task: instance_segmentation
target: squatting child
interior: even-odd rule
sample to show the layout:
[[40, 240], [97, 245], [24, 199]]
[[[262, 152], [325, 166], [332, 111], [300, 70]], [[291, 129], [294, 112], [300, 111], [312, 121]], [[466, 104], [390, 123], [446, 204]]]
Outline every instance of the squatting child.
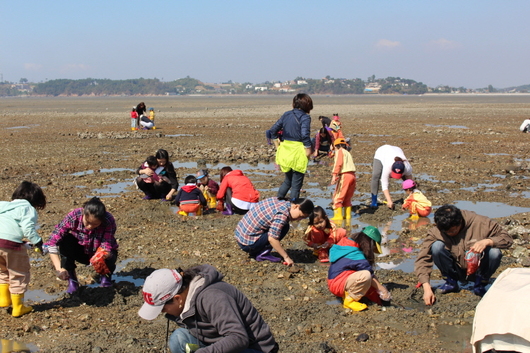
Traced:
[[207, 206], [212, 209], [216, 208], [217, 200], [216, 196], [219, 190], [219, 184], [209, 177], [209, 173], [207, 169], [202, 169], [197, 172], [197, 185], [200, 189], [204, 196], [207, 201]]
[[206, 199], [201, 191], [197, 186], [197, 181], [196, 176], [190, 175], [185, 178], [185, 185], [181, 187], [176, 196], [174, 202], [179, 208], [178, 214], [186, 216], [194, 212], [197, 216], [202, 214], [202, 208], [207, 205]]
[[377, 304], [382, 304], [382, 301], [391, 301], [391, 293], [377, 279], [374, 272], [375, 260], [374, 253], [381, 254], [381, 235], [378, 229], [372, 226], [368, 226], [363, 228], [360, 232], [354, 234], [350, 237], [346, 237], [340, 240], [338, 244], [332, 246], [330, 250], [330, 260], [331, 264], [328, 273], [328, 287], [331, 293], [337, 296], [343, 298], [343, 306], [354, 311], [361, 311], [366, 309], [367, 305], [359, 301], [364, 297]]
[[411, 219], [417, 219], [420, 217], [426, 217], [430, 214], [432, 210], [431, 206], [432, 206], [431, 202], [424, 196], [422, 192], [418, 190], [418, 184], [411, 179], [408, 179], [403, 182], [402, 187], [405, 191], [408, 197], [404, 201], [402, 208], [404, 210], [409, 210], [411, 215]]
[[303, 239], [308, 246], [314, 249], [314, 255], [318, 256], [319, 262], [329, 262], [329, 248], [333, 245], [338, 243], [342, 238], [346, 236], [346, 230], [338, 227], [330, 221], [322, 207], [316, 206], [309, 218], [308, 226]]
[[38, 216], [36, 209], [44, 209], [46, 205], [46, 198], [41, 188], [36, 184], [24, 180], [13, 193], [11, 202], [0, 201], [0, 307], [12, 307], [11, 316], [18, 317], [33, 311], [32, 307], [23, 305], [24, 295], [30, 281], [30, 260], [23, 239], [27, 239], [38, 248], [42, 248], [42, 240], [36, 230]]

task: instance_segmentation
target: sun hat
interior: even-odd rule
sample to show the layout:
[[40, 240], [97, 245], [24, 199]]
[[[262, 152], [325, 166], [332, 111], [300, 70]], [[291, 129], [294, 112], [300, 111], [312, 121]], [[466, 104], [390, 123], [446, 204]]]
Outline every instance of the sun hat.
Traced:
[[397, 161], [393, 163], [391, 168], [391, 172], [390, 176], [395, 179], [400, 179], [402, 176], [404, 172], [405, 168], [403, 161]]
[[374, 252], [381, 254], [382, 252], [380, 244], [381, 242], [381, 235], [379, 231], [376, 227], [372, 226], [368, 226], [364, 228], [360, 231], [375, 241], [376, 248]]
[[344, 138], [337, 138], [336, 140], [335, 138], [334, 144], [335, 146], [341, 144], [347, 145], [346, 144], [346, 142]]
[[403, 190], [411, 189], [412, 188], [416, 187], [416, 183], [411, 179], [408, 179], [404, 181], [402, 185]]
[[147, 320], [154, 320], [161, 312], [165, 304], [176, 295], [182, 286], [182, 277], [177, 270], [165, 269], [160, 269], [155, 271], [150, 275], [146, 279], [143, 286], [143, 295], [144, 303], [138, 312], [139, 316]]
[[150, 111], [155, 109], [151, 107], [149, 109]]
[[196, 179], [199, 180], [207, 176], [208, 176], [208, 171], [206, 169], [202, 169], [198, 171], [196, 175]]

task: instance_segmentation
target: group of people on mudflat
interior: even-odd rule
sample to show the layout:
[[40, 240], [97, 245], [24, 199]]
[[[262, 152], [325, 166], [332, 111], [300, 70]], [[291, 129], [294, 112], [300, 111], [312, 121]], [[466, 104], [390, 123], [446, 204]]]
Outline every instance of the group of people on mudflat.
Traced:
[[[188, 175], [180, 190], [176, 173], [166, 150], [160, 149], [137, 169], [136, 185], [145, 193], [144, 199], [163, 199], [176, 203], [182, 216], [198, 215], [204, 210], [215, 209], [227, 215], [236, 214], [243, 215], [234, 232], [237, 246], [257, 261], [281, 262], [289, 267], [295, 263], [280, 243], [288, 233], [291, 221], [310, 218], [304, 239], [320, 261], [330, 263], [327, 280], [330, 292], [343, 299], [343, 306], [355, 312], [367, 309], [370, 302], [381, 305], [392, 300], [392, 294], [378, 279], [374, 271], [376, 256], [381, 253], [381, 234], [376, 227], [368, 226], [353, 235], [335, 224], [351, 218], [352, 199], [356, 186], [356, 170], [350, 146], [343, 134], [338, 113], [332, 120], [321, 117], [322, 126], [312, 142], [310, 135], [312, 100], [307, 94], [298, 94], [293, 98], [292, 110], [285, 112], [266, 134], [277, 147], [276, 162], [285, 176], [276, 197], [260, 200], [258, 191], [241, 171], [226, 167], [221, 169], [220, 185], [211, 179], [207, 170], [199, 170], [197, 175]], [[112, 286], [112, 275], [116, 267], [118, 245], [114, 236], [116, 225], [113, 217], [97, 197], [70, 213], [60, 222], [44, 244], [36, 231], [37, 210], [46, 207], [46, 198], [38, 185], [24, 181], [13, 194], [11, 202], [0, 202], [0, 307], [12, 306], [12, 315], [17, 317], [31, 312], [31, 307], [23, 305], [23, 297], [29, 282], [29, 257], [25, 247], [24, 238], [49, 255], [59, 278], [68, 281], [67, 293], [75, 294], [79, 288], [75, 271], [76, 263], [91, 264], [101, 277], [101, 287]], [[223, 281], [223, 275], [207, 264], [185, 269], [158, 269], [146, 278], [143, 288], [144, 303], [138, 314], [144, 319], [153, 320], [162, 312], [181, 326], [169, 337], [170, 352], [210, 351], [225, 352], [277, 352], [279, 348], [268, 326], [251, 302], [235, 287]], [[434, 214], [435, 227], [429, 229], [415, 264], [415, 272], [424, 291], [424, 303], [434, 305], [437, 298], [429, 281], [433, 264], [440, 270], [446, 282], [437, 290], [443, 294], [459, 291], [459, 281], [474, 280], [473, 293], [482, 296], [502, 257], [501, 249], [510, 247], [513, 241], [505, 229], [489, 218], [449, 205], [442, 205]], [[369, 207], [375, 209], [381, 205], [377, 197], [380, 183], [385, 197], [383, 203], [390, 208], [395, 207], [388, 188], [390, 178], [401, 180], [408, 196], [402, 207], [410, 210], [412, 217], [426, 217], [431, 211], [431, 205], [412, 179], [412, 167], [401, 149], [397, 146], [383, 145], [377, 149], [374, 156]], [[336, 187], [332, 200], [334, 215], [330, 220], [323, 208], [300, 196], [309, 158], [318, 157], [321, 152], [334, 158], [331, 181]], [[471, 266], [468, 259], [477, 254], [481, 261]]]

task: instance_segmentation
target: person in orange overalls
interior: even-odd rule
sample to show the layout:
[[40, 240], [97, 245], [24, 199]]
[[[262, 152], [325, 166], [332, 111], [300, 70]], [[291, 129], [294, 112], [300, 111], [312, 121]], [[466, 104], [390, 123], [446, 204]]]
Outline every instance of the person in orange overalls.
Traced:
[[351, 200], [356, 188], [356, 169], [350, 152], [346, 149], [347, 145], [344, 138], [337, 138], [334, 142], [336, 149], [334, 159], [334, 165], [332, 173], [332, 178], [331, 185], [337, 184], [333, 198], [333, 204], [334, 214], [333, 221], [340, 221], [351, 218]]
[[325, 211], [321, 206], [315, 207], [313, 212], [310, 216], [308, 226], [303, 239], [308, 246], [314, 249], [314, 255], [318, 256], [319, 262], [329, 262], [329, 249], [332, 245], [337, 244], [340, 240], [346, 236], [346, 230], [342, 228], [338, 228], [335, 224], [331, 223]]

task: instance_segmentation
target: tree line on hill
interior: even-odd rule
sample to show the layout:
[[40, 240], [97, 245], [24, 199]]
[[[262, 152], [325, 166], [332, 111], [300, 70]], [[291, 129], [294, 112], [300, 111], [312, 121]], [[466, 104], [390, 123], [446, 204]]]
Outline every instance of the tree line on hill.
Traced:
[[[295, 92], [303, 92], [311, 94], [423, 94], [428, 92], [445, 93], [497, 92], [491, 85], [481, 90], [472, 90], [460, 87], [439, 86], [431, 89], [421, 82], [397, 77], [391, 77], [376, 79], [374, 74], [366, 80], [354, 79], [332, 78], [328, 76], [322, 79], [306, 79], [299, 77], [293, 80], [284, 82], [271, 82], [267, 81], [256, 85], [249, 82], [237, 83], [230, 81], [220, 84], [207, 84], [193, 78], [187, 77], [168, 82], [163, 82], [156, 78], [150, 79], [141, 78], [137, 79], [116, 80], [106, 79], [94, 79], [90, 78], [74, 80], [68, 79], [58, 79], [34, 84], [22, 77], [18, 83], [0, 82], [0, 96], [18, 96], [22, 95], [51, 96], [64, 96], [151, 95], [222, 94], [291, 94]], [[512, 88], [515, 92], [518, 88]]]

